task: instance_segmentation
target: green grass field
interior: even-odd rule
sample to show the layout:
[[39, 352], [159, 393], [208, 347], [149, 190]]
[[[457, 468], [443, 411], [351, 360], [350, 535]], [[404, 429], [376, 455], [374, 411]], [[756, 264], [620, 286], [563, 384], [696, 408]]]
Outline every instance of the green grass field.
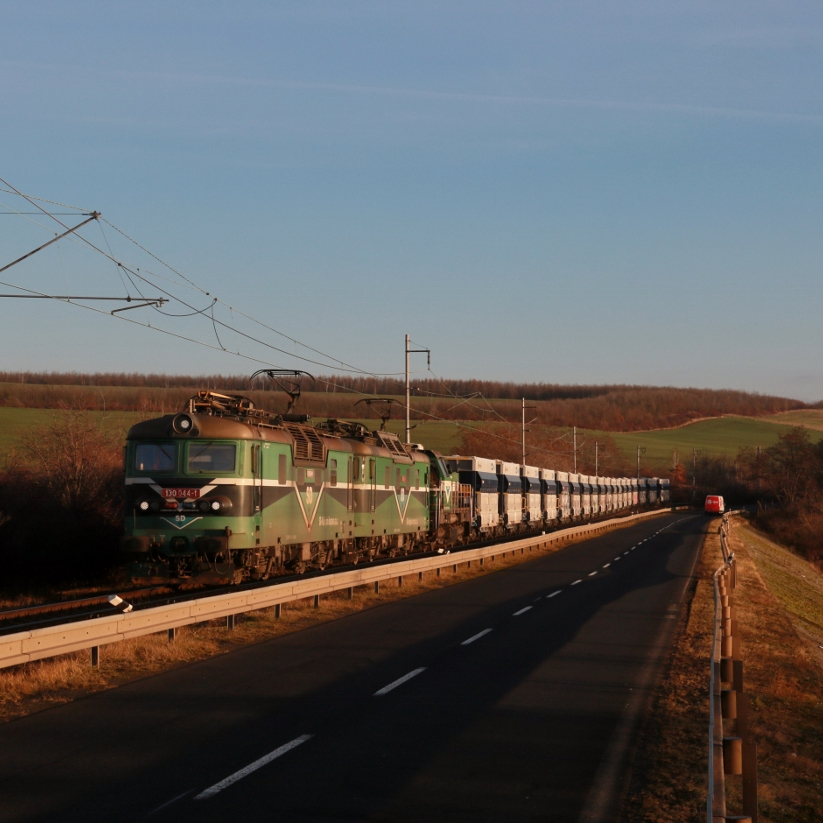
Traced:
[[[578, 429], [579, 437], [589, 442], [606, 437], [611, 437], [629, 461], [635, 461], [637, 445], [647, 449], [642, 462], [651, 469], [662, 471], [672, 465], [675, 451], [679, 461], [685, 465], [692, 460], [692, 448], [699, 449], [704, 456], [734, 456], [742, 446], [767, 447], [773, 444], [794, 425], [806, 425], [814, 443], [823, 438], [823, 411], [806, 410], [761, 418], [726, 417], [699, 421], [679, 428], [637, 433], [618, 433]], [[18, 442], [25, 431], [47, 423], [60, 411], [0, 407], [0, 458], [6, 455]], [[458, 452], [463, 430], [453, 423], [441, 421], [414, 421], [411, 440], [446, 454]], [[132, 423], [157, 415], [137, 412], [92, 412], [93, 417], [105, 420], [107, 426], [118, 426], [124, 433]], [[404, 420], [389, 420], [388, 429], [403, 436]], [[371, 428], [379, 428], [379, 419], [358, 420]], [[483, 426], [476, 421], [468, 421], [473, 426]]]
[[767, 422], [783, 424], [794, 426], [804, 426], [810, 429], [823, 431], [823, 409], [808, 409], [804, 410], [798, 410], [780, 413], [761, 418], [763, 420]]
[[[13, 408], [0, 407], [0, 459], [6, 456], [15, 446], [19, 445], [21, 436], [27, 431], [42, 425], [48, 425], [55, 415], [61, 414], [61, 410]], [[129, 427], [140, 420], [145, 419], [145, 415], [137, 412], [104, 412], [93, 411], [87, 412], [96, 419], [104, 421], [105, 425], [120, 428], [125, 432]]]
[[[799, 421], [787, 424], [782, 422], [769, 422], [772, 418], [759, 419], [739, 417], [724, 417], [707, 420], [703, 420], [678, 428], [647, 432], [617, 433], [585, 431], [584, 436], [591, 439], [608, 436], [612, 438], [627, 458], [634, 462], [638, 445], [647, 449], [642, 458], [643, 463], [662, 469], [672, 466], [675, 451], [679, 463], [691, 463], [693, 448], [700, 450], [704, 456], [717, 457], [722, 456], [733, 457], [744, 446], [765, 448], [772, 445], [794, 425], [800, 425]], [[810, 436], [813, 443], [823, 438], [823, 431], [811, 430]], [[786, 415], [775, 415], [776, 419], [786, 420]]]
[[[20, 438], [24, 432], [49, 423], [55, 414], [61, 414], [59, 410], [0, 407], [0, 460], [20, 443]], [[412, 441], [421, 443], [427, 448], [438, 450], [445, 454], [453, 453], [460, 443], [461, 431], [454, 423], [436, 421], [424, 422], [414, 421], [411, 435]], [[106, 426], [116, 426], [122, 429], [123, 433], [136, 422], [159, 415], [152, 413], [147, 415], [140, 412], [107, 412], [91, 411], [87, 412], [96, 419], [104, 419]], [[405, 423], [401, 420], [390, 420], [388, 426], [389, 430], [403, 436]], [[358, 421], [373, 429], [379, 428], [380, 420], [362, 419]]]

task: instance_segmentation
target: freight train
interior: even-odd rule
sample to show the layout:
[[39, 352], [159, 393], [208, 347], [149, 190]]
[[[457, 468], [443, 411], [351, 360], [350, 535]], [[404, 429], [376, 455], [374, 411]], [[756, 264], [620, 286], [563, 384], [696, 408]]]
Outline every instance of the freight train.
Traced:
[[507, 536], [523, 536], [633, 508], [666, 504], [669, 498], [668, 479], [594, 477], [468, 456], [445, 456], [417, 445], [407, 445], [387, 430], [371, 431], [360, 423], [333, 419], [309, 425], [307, 416], [264, 412], [243, 396], [202, 391], [189, 400], [185, 411], [138, 423], [128, 431], [125, 453], [126, 511], [123, 547], [129, 558], [129, 575], [135, 580], [168, 584], [233, 583], [418, 552], [441, 551]]

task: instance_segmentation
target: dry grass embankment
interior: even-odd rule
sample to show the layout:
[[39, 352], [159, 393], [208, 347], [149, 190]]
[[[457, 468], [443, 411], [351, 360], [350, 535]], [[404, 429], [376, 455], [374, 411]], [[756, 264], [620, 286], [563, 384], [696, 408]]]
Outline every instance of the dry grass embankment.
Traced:
[[[758, 747], [760, 823], [791, 821], [823, 821], [823, 692], [821, 685], [823, 654], [823, 579], [807, 562], [762, 536], [738, 518], [733, 521], [730, 543], [738, 561], [738, 585], [735, 595], [744, 666], [744, 684], [750, 700], [751, 728]], [[652, 699], [652, 709], [643, 728], [623, 817], [625, 823], [659, 820], [701, 821], [705, 819], [709, 665], [713, 608], [711, 574], [721, 564], [718, 534], [709, 534], [705, 544], [692, 603]], [[728, 778], [727, 783], [728, 809], [739, 808], [740, 778]]]
[[745, 687], [750, 696], [752, 730], [758, 746], [760, 821], [823, 821], [823, 652], [823, 577], [803, 559], [769, 540], [741, 521], [734, 520], [731, 532], [731, 544], [739, 563], [738, 585], [735, 598], [741, 632]]
[[[482, 566], [476, 561], [469, 567], [455, 555], [454, 562], [459, 564], [456, 574], [449, 565], [437, 576], [435, 572], [426, 572], [422, 581], [418, 581], [416, 574], [405, 577], [400, 587], [396, 579], [381, 582], [379, 594], [375, 594], [371, 585], [356, 588], [351, 601], [343, 591], [322, 597], [318, 608], [314, 608], [312, 598], [283, 604], [280, 619], [274, 617], [273, 608], [238, 615], [234, 632], [227, 631], [223, 620], [181, 627], [174, 642], [167, 641], [166, 633], [149, 635], [101, 647], [100, 653], [101, 665], [97, 670], [89, 666], [89, 651], [83, 651], [0, 670], [0, 722], [35, 712], [51, 705], [68, 702], [90, 693], [107, 689], [193, 661], [232, 651], [240, 646], [263, 641], [396, 600], [463, 582], [483, 574], [501, 570], [554, 552], [583, 538], [577, 538], [530, 551], [494, 555], [494, 560], [486, 558]], [[501, 544], [501, 553], [507, 549]]]

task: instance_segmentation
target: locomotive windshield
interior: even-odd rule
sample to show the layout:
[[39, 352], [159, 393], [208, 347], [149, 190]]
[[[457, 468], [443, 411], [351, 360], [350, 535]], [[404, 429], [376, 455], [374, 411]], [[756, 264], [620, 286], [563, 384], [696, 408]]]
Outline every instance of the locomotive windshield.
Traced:
[[139, 471], [174, 471], [177, 467], [177, 443], [138, 443], [135, 448], [135, 469]]
[[191, 442], [188, 449], [187, 471], [192, 473], [234, 472], [236, 459], [236, 445], [232, 443]]

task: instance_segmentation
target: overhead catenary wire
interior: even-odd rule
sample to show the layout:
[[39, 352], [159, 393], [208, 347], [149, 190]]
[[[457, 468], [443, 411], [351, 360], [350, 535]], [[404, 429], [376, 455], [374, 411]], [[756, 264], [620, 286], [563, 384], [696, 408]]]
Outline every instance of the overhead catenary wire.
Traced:
[[[220, 348], [224, 349], [216, 328], [218, 325], [249, 340], [286, 356], [295, 358], [319, 367], [377, 377], [396, 376], [401, 372], [387, 373], [379, 373], [364, 369], [325, 353], [294, 338], [255, 318], [232, 305], [218, 298], [213, 298], [214, 302], [210, 308], [210, 318]], [[288, 351], [265, 341], [215, 317], [213, 307], [217, 302], [248, 320], [259, 325], [299, 346], [324, 358], [326, 362]], [[168, 297], [191, 309], [192, 314], [204, 314], [204, 310], [197, 308], [170, 291], [162, 288], [144, 275], [136, 268], [131, 268], [105, 251], [82, 235], [78, 234], [77, 238], [95, 251], [110, 259], [142, 281], [161, 291]], [[157, 256], [109, 221], [101, 218], [117, 232], [178, 276], [189, 286], [208, 296], [213, 297], [210, 293]], [[57, 203], [40, 198], [34, 198], [21, 192], [1, 177], [0, 181], [9, 187], [8, 191], [24, 198], [42, 213], [66, 228], [65, 224], [51, 213], [39, 206], [36, 201]]]
[[[149, 301], [137, 281], [150, 286], [191, 311], [183, 313], [169, 312], [152, 305], [153, 310], [166, 317], [177, 318], [203, 316], [210, 320], [217, 345], [134, 318], [114, 315], [116, 319], [215, 351], [220, 351], [256, 364], [276, 367], [268, 360], [228, 348], [221, 339], [218, 327], [272, 351], [321, 367], [366, 377], [383, 378], [400, 376], [403, 372], [378, 373], [358, 367], [342, 359], [329, 355], [258, 319], [214, 295], [162, 259], [108, 220], [98, 215], [98, 223], [108, 252], [79, 233], [70, 235], [69, 239], [94, 251], [115, 264], [121, 284], [129, 291], [126, 280], [142, 300]], [[176, 276], [178, 281], [140, 267], [127, 264], [115, 256], [101, 222], [107, 225]], [[285, 350], [220, 319], [214, 314], [217, 305], [227, 308], [232, 316], [237, 315], [323, 358], [326, 362]], [[82, 215], [97, 214], [86, 209], [22, 193], [2, 178], [0, 179], [8, 187], [0, 190], [23, 198], [38, 210], [30, 214], [47, 216], [64, 228], [69, 228], [59, 217], [75, 213], [50, 212], [38, 204], [45, 203], [75, 210]], [[449, 393], [443, 396], [459, 401], [448, 412], [465, 405], [482, 413], [492, 413], [505, 423], [509, 423], [480, 392], [461, 397], [452, 392], [444, 381], [429, 368], [429, 372]], [[464, 430], [478, 432], [500, 441], [519, 445], [518, 441], [488, 430], [418, 409], [414, 412], [428, 419], [448, 423]], [[171, 291], [158, 285], [153, 278], [189, 288], [211, 298], [210, 305], [199, 309]], [[99, 314], [110, 316], [109, 312], [71, 301], [83, 298], [48, 294], [9, 283], [2, 284], [38, 297], [59, 300]], [[368, 397], [368, 392], [360, 392], [330, 381], [319, 380], [330, 387]], [[534, 445], [531, 451], [560, 456], [566, 453]], [[488, 409], [471, 402], [476, 397], [481, 397]], [[48, 227], [33, 219], [34, 224], [48, 231]], [[550, 442], [559, 442], [569, 437], [565, 434]], [[15, 214], [25, 217], [27, 213], [12, 209]], [[426, 391], [433, 396], [439, 395]]]

